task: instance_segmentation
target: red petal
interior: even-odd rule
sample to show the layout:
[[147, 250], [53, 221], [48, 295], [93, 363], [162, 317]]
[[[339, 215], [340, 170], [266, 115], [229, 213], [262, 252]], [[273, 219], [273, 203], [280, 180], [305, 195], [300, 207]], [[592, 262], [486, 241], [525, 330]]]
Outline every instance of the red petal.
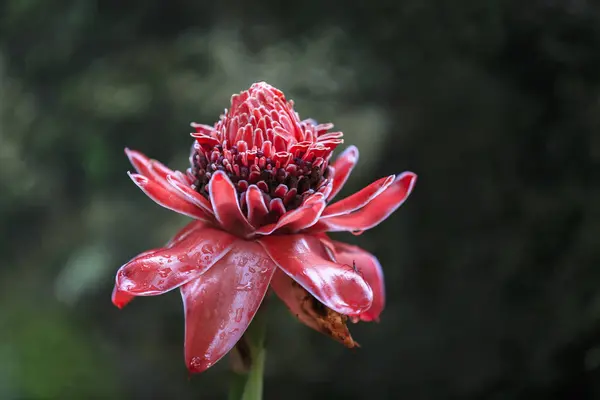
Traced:
[[317, 237], [308, 235], [282, 235], [262, 237], [259, 241], [276, 264], [322, 303], [333, 310], [345, 315], [357, 316], [370, 308], [373, 294], [371, 289], [359, 274], [349, 265], [342, 265], [329, 261], [325, 249]]
[[343, 187], [357, 162], [359, 157], [359, 150], [354, 146], [350, 146], [340, 154], [332, 165], [334, 172], [332, 190], [327, 200], [331, 201]]
[[355, 211], [360, 208], [363, 207], [384, 191], [389, 185], [393, 183], [395, 176], [391, 175], [385, 178], [382, 178], [372, 183], [361, 190], [327, 207], [323, 214], [323, 218], [342, 215]]
[[416, 175], [411, 172], [405, 172], [399, 176], [395, 180], [387, 189], [364, 207], [352, 213], [333, 217], [323, 218], [312, 228], [308, 231], [315, 232], [324, 230], [329, 231], [352, 231], [355, 233], [360, 233], [365, 230], [372, 228], [380, 223], [388, 217], [405, 201], [412, 191], [416, 180]]
[[262, 193], [259, 188], [255, 185], [250, 185], [246, 192], [246, 202], [248, 209], [248, 218], [250, 223], [255, 227], [260, 226], [265, 217], [268, 215], [269, 211], [265, 202]]
[[240, 234], [245, 236], [250, 234], [255, 231], [241, 211], [237, 193], [235, 187], [225, 173], [221, 171], [217, 171], [212, 175], [208, 185], [208, 190], [214, 214], [223, 229]]
[[129, 148], [125, 148], [125, 152], [130, 161], [130, 162], [139, 174], [149, 177], [151, 177], [150, 166], [151, 161], [147, 156], [140, 152], [135, 150], [130, 150]]
[[201, 220], [208, 221], [206, 214], [195, 205], [187, 200], [183, 199], [167, 189], [155, 181], [141, 175], [128, 173], [130, 177], [137, 186], [149, 197], [157, 203], [162, 206], [187, 216]]
[[324, 197], [321, 193], [316, 193], [307, 199], [301, 207], [286, 213], [277, 221], [277, 223], [267, 225], [257, 230], [255, 234], [265, 235], [269, 235], [278, 230], [284, 230], [287, 232], [296, 232], [307, 228], [317, 223], [326, 205]]
[[140, 174], [159, 184], [180, 197], [183, 197], [169, 185], [166, 179], [167, 175], [175, 175], [179, 172], [180, 175], [184, 175], [178, 171], [173, 171], [158, 161], [150, 159], [142, 153], [137, 151], [126, 148], [125, 152], [133, 166], [138, 172]]
[[116, 280], [117, 289], [132, 295], [144, 296], [161, 294], [173, 289], [203, 274], [227, 253], [231, 248], [235, 240], [235, 237], [221, 230], [206, 227], [183, 237], [169, 247], [150, 253], [145, 253], [133, 259], [119, 269]]
[[121, 309], [127, 305], [135, 296], [122, 291], [118, 289], [119, 288], [115, 285], [113, 289], [112, 296], [112, 301], [114, 305], [120, 309]]
[[[132, 301], [135, 296], [121, 290], [120, 291], [116, 282], [114, 287], [111, 298], [114, 305], [121, 309], [127, 305], [131, 301]], [[141, 253], [133, 259], [137, 258], [155, 253], [162, 249], [152, 249]], [[118, 273], [117, 276], [118, 278]]]
[[199, 278], [181, 287], [186, 322], [185, 335], [185, 357], [187, 366], [191, 372], [201, 372], [210, 367], [225, 355], [239, 340], [253, 318], [264, 297], [276, 267], [271, 260], [267, 258], [260, 246], [253, 242], [238, 241], [232, 251], [220, 262]]
[[335, 247], [335, 255], [337, 262], [355, 266], [356, 268], [373, 290], [373, 302], [371, 307], [360, 315], [360, 319], [364, 321], [378, 321], [380, 314], [384, 308], [385, 304], [385, 291], [383, 271], [379, 262], [375, 256], [364, 250], [359, 247], [335, 241], [331, 241]]
[[205, 197], [201, 195], [190, 187], [184, 184], [175, 178], [171, 175], [167, 175], [166, 179], [169, 184], [182, 196], [189, 201], [204, 211], [208, 218], [212, 215], [213, 211], [210, 202]]

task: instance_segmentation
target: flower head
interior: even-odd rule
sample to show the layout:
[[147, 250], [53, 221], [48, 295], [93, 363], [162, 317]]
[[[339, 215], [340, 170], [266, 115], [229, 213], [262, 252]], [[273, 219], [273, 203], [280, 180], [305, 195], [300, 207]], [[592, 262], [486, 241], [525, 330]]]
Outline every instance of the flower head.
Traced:
[[378, 320], [385, 303], [383, 273], [376, 258], [362, 249], [329, 239], [325, 232], [346, 231], [358, 234], [379, 224], [403, 203], [412, 190], [417, 176], [409, 172], [382, 178], [343, 200], [331, 203], [348, 178], [358, 159], [358, 149], [352, 145], [330, 163], [334, 149], [343, 142], [342, 132], [329, 132], [333, 124], [318, 124], [311, 120], [301, 120], [281, 91], [262, 82], [253, 85], [250, 89], [232, 97], [231, 106], [214, 126], [192, 124], [195, 130], [189, 168], [185, 173], [174, 171], [136, 151], [126, 149], [126, 153], [138, 173], [130, 174], [133, 182], [158, 204], [195, 219], [162, 247], [140, 254], [118, 269], [113, 296], [113, 303], [121, 308], [135, 296], [158, 295], [176, 288], [181, 289], [186, 319], [185, 348], [186, 363], [191, 372], [200, 372], [211, 366], [229, 351], [242, 336], [270, 287], [303, 323], [334, 338], [349, 347], [356, 346], [345, 324], [347, 319], [369, 321]]

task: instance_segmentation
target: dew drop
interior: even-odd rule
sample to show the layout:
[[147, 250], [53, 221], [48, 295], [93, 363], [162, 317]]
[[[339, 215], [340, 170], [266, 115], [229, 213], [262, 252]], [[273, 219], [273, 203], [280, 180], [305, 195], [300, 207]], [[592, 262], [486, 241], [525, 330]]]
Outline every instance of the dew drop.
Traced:
[[247, 291], [248, 291], [252, 290], [253, 286], [251, 282], [249, 282], [245, 284], [241, 284], [236, 287], [236, 290]]
[[239, 308], [236, 310], [235, 321], [238, 323], [240, 323], [242, 319], [243, 315], [244, 308]]
[[192, 370], [201, 370], [203, 366], [203, 358], [201, 357], [195, 356], [190, 360], [189, 367]]
[[205, 254], [212, 254], [214, 253], [214, 249], [212, 245], [208, 244], [206, 244], [202, 246], [201, 251]]
[[166, 278], [171, 274], [172, 270], [171, 268], [162, 268], [158, 270], [158, 275], [163, 278]]

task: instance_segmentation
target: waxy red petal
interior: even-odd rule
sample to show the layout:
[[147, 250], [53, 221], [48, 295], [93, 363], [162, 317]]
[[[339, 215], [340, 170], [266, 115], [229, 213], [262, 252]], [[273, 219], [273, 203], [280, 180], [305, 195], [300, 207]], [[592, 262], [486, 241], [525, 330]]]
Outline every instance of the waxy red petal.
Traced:
[[133, 300], [135, 296], [122, 291], [118, 289], [119, 288], [115, 285], [113, 289], [112, 295], [111, 298], [113, 304], [120, 309], [124, 308], [127, 304]]
[[291, 233], [305, 229], [317, 223], [326, 205], [324, 196], [320, 193], [315, 193], [305, 201], [303, 205], [298, 208], [286, 213], [275, 223], [267, 225], [257, 230], [255, 234], [265, 235], [269, 235], [279, 230], [284, 230]]
[[147, 254], [136, 257], [120, 268], [117, 273], [116, 284], [118, 290], [132, 295], [145, 296], [162, 294], [179, 286], [203, 274], [225, 255], [231, 249], [236, 238], [221, 230], [206, 227], [201, 230], [183, 237], [169, 247]]
[[354, 212], [348, 214], [320, 219], [319, 223], [308, 230], [312, 232], [325, 231], [335, 232], [336, 231], [351, 231], [356, 234], [358, 234], [377, 225], [387, 218], [405, 201], [412, 191], [416, 180], [416, 175], [411, 172], [405, 172], [398, 176], [395, 180], [384, 192], [380, 194], [364, 207]]
[[[178, 171], [176, 172], [170, 169], [163, 164], [156, 160], [152, 160], [142, 153], [138, 151], [132, 150], [125, 148], [125, 152], [131, 163], [138, 173], [146, 177], [162, 186], [180, 197], [182, 196], [178, 193], [168, 184], [166, 179], [167, 175], [176, 175]], [[183, 175], [183, 179], [187, 180], [187, 178]]]
[[330, 202], [342, 188], [348, 179], [359, 158], [359, 152], [357, 146], [350, 146], [340, 154], [332, 165], [335, 173], [334, 174], [332, 186], [332, 190], [327, 199]]
[[359, 247], [336, 241], [331, 241], [335, 248], [335, 255], [337, 262], [355, 266], [356, 268], [373, 290], [373, 301], [371, 307], [360, 315], [360, 319], [364, 321], [378, 321], [380, 314], [384, 308], [385, 304], [385, 291], [383, 271], [379, 262], [375, 256]]
[[308, 235], [283, 235], [279, 236], [269, 236], [259, 239], [259, 243], [264, 247], [268, 254], [279, 267], [321, 302], [331, 309], [344, 315], [357, 316], [370, 308], [373, 294], [371, 289], [361, 276], [353, 270], [352, 265], [342, 265], [329, 261], [325, 249], [317, 237]]
[[132, 180], [144, 193], [158, 204], [162, 206], [187, 216], [201, 220], [207, 221], [207, 217], [205, 213], [194, 204], [182, 198], [170, 191], [160, 184], [142, 175], [129, 173], [129, 175]]
[[323, 218], [347, 214], [363, 207], [384, 191], [389, 185], [393, 183], [395, 176], [391, 174], [390, 176], [377, 180], [359, 191], [333, 204], [329, 205], [323, 213]]
[[[111, 299], [114, 305], [121, 309], [127, 305], [128, 303], [132, 301], [135, 296], [119, 289], [117, 283], [115, 283], [112, 294]], [[156, 249], [152, 249], [141, 253], [134, 258], [138, 258], [144, 256], [152, 254], [160, 250], [160, 248]]]
[[125, 148], [125, 152], [130, 162], [139, 174], [149, 177], [151, 177], [150, 164], [151, 160], [147, 156], [142, 153], [138, 151], [129, 149], [130, 148]]
[[223, 171], [217, 171], [212, 175], [208, 185], [208, 190], [214, 214], [220, 225], [227, 230], [245, 236], [251, 234], [254, 230], [253, 226], [251, 225], [241, 211], [237, 193], [235, 187], [227, 176]]
[[167, 175], [166, 179], [169, 184], [182, 196], [187, 200], [202, 210], [206, 214], [207, 218], [212, 217], [213, 210], [211, 205], [209, 201], [205, 197], [201, 195], [190, 187], [184, 184], [171, 175]]
[[264, 197], [260, 189], [255, 185], [250, 185], [246, 192], [246, 202], [248, 210], [248, 218], [250, 223], [255, 227], [259, 227], [266, 216], [268, 215], [269, 211], [264, 199]]
[[276, 267], [257, 243], [245, 241], [237, 241], [233, 250], [205, 274], [181, 287], [181, 291], [184, 303], [185, 321], [185, 359], [190, 372], [201, 372], [210, 367], [230, 351], [244, 333], [263, 300]]

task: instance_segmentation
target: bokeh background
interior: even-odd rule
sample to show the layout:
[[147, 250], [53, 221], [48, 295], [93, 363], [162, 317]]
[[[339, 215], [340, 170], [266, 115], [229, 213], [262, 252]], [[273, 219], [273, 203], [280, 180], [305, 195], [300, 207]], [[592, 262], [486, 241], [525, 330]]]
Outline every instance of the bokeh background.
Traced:
[[363, 348], [353, 352], [297, 323], [275, 300], [270, 323], [266, 399], [600, 399], [600, 5], [589, 0], [499, 1], [404, 0], [372, 2], [186, 1], [3, 0], [0, 7], [0, 399], [224, 399], [229, 375], [225, 360], [204, 374], [189, 378], [183, 360], [183, 317], [179, 293], [136, 300], [121, 312], [109, 302], [115, 270], [133, 255], [163, 243], [187, 220], [152, 203], [129, 181], [124, 146], [135, 148], [176, 168], [185, 168], [191, 142], [189, 122], [214, 123], [232, 95], [259, 80], [266, 80], [294, 99], [301, 116], [334, 122], [361, 151], [360, 163], [344, 192], [349, 193], [384, 175], [410, 169], [420, 175], [414, 194], [388, 221], [361, 236], [335, 235], [378, 254], [386, 272], [389, 303], [380, 323], [352, 325], [352, 332]]

